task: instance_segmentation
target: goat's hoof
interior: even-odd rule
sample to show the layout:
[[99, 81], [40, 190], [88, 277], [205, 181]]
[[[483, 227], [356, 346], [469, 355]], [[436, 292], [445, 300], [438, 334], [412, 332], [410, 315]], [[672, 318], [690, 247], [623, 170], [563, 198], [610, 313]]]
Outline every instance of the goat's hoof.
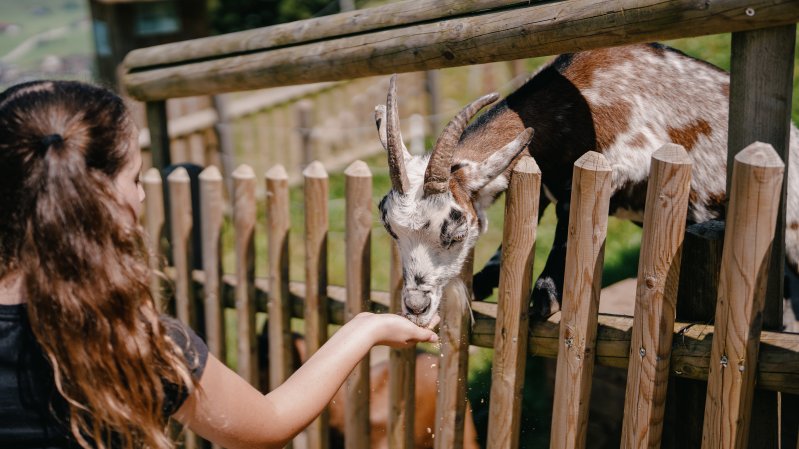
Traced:
[[551, 278], [540, 278], [536, 283], [531, 296], [532, 306], [529, 315], [531, 319], [543, 321], [547, 319], [552, 315], [560, 310], [559, 292]]

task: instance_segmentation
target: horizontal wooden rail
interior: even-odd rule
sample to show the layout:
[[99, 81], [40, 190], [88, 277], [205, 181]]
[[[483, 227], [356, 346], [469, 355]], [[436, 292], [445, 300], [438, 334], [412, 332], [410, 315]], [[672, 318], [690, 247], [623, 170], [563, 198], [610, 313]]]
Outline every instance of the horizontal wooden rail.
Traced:
[[[226, 105], [226, 115], [228, 120], [233, 120], [286, 103], [291, 102], [303, 97], [312, 95], [337, 85], [339, 83], [318, 83], [310, 85], [294, 86], [284, 88], [253, 93], [241, 98], [232, 99]], [[217, 111], [212, 108], [206, 108], [187, 115], [171, 119], [168, 124], [168, 134], [170, 139], [185, 137], [212, 127], [220, 120]], [[151, 141], [149, 129], [143, 127], [139, 133], [139, 143], [142, 148], [149, 148]]]
[[[756, 384], [757, 388], [794, 394], [799, 394], [799, 334], [783, 333], [763, 331], [761, 335], [761, 343]], [[674, 326], [673, 347], [670, 365], [671, 375], [698, 380], [708, 380], [709, 360], [714, 329], [711, 325], [676, 322]], [[596, 364], [627, 369], [633, 322], [633, 317], [605, 314], [599, 314], [596, 353]], [[557, 357], [560, 320], [560, 312], [542, 322], [532, 322], [529, 334], [528, 351], [530, 355], [551, 358]], [[472, 302], [475, 318], [470, 341], [472, 345], [489, 348], [493, 347], [497, 308], [496, 303]], [[343, 325], [346, 290], [342, 287], [330, 285], [327, 289], [327, 301], [330, 324]], [[292, 317], [303, 318], [304, 312], [305, 282], [291, 282], [289, 286]], [[229, 274], [223, 277], [222, 296], [224, 307], [234, 308], [235, 275]], [[256, 311], [265, 312], [268, 293], [268, 280], [256, 277]], [[370, 298], [373, 312], [388, 313], [389, 293], [372, 290]], [[203, 271], [193, 271], [195, 288], [202, 288], [205, 277]], [[168, 277], [173, 278], [174, 270], [170, 268], [165, 271]]]
[[494, 8], [508, 8], [530, 5], [530, 0], [406, 0], [374, 8], [364, 9], [323, 17], [291, 22], [268, 27], [185, 41], [160, 45], [131, 52], [124, 60], [124, 66], [130, 69], [136, 69], [190, 62], [289, 46], [338, 37], [345, 33], [350, 36], [393, 27], [402, 26], [467, 15]]
[[[153, 101], [167, 98], [355, 78], [367, 76], [469, 65], [666, 39], [750, 30], [796, 23], [799, 19], [799, 3], [788, 0], [736, 0], [701, 2], [690, 0], [623, 0], [619, 1], [569, 0], [512, 7], [519, 2], [503, 2], [504, 8], [487, 1], [492, 8], [477, 14], [417, 23], [410, 19], [393, 21], [388, 27], [378, 26], [366, 33], [353, 35], [351, 27], [337, 16], [318, 19], [317, 27], [338, 22], [339, 32], [322, 37], [271, 44], [243, 52], [234, 46], [229, 53], [226, 46], [233, 38], [222, 36], [205, 41], [208, 47], [218, 45], [212, 56], [154, 58], [152, 48], [133, 51], [127, 59], [123, 84], [131, 96], [140, 100]], [[389, 17], [394, 9], [380, 7], [361, 11], [367, 15]], [[276, 29], [268, 27], [253, 32], [252, 42], [267, 38]], [[192, 47], [170, 47], [170, 54], [190, 54], [196, 46]], [[421, 4], [432, 5], [435, 1], [429, 0]]]

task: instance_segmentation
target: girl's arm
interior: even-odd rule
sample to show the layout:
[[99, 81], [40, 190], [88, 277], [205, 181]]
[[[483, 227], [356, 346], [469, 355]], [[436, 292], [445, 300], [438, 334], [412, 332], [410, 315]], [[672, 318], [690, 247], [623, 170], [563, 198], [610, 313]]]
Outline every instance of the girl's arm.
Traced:
[[191, 394], [174, 416], [198, 435], [229, 449], [250, 448], [281, 448], [320, 414], [357, 364], [375, 344], [383, 344], [395, 347], [407, 347], [419, 342], [435, 342], [438, 336], [430, 330], [418, 327], [406, 319], [395, 315], [361, 313], [343, 326], [298, 370], [283, 384], [265, 396], [210, 354], [197, 391]]

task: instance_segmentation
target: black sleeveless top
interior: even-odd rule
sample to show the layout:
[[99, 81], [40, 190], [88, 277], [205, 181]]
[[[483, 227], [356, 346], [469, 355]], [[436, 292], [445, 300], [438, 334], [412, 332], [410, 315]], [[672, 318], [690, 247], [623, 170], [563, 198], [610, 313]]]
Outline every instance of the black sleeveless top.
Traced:
[[[54, 386], [51, 368], [33, 335], [27, 316], [25, 305], [0, 305], [0, 449], [51, 449], [78, 448], [66, 424], [67, 410], [65, 402]], [[191, 329], [172, 318], [163, 315], [162, 320], [169, 335], [181, 348], [186, 355], [194, 378], [199, 380], [206, 364], [208, 353], [208, 347]], [[186, 392], [165, 383], [166, 402], [164, 413], [169, 416], [178, 410], [187, 397]]]

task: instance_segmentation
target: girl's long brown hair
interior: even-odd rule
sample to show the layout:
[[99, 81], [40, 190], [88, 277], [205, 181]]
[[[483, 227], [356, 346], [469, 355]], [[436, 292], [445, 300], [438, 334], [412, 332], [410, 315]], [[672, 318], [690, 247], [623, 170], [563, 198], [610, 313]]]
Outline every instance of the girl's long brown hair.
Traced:
[[17, 272], [23, 275], [28, 315], [33, 332], [51, 365], [55, 385], [67, 403], [69, 431], [83, 448], [134, 447], [168, 448], [173, 445], [165, 430], [165, 386], [188, 392], [194, 387], [186, 362], [177, 346], [166, 334], [146, 283], [149, 275], [142, 232], [112, 183], [132, 154], [134, 127], [122, 99], [108, 90], [78, 82], [42, 81], [14, 86], [0, 94], [0, 277]]

